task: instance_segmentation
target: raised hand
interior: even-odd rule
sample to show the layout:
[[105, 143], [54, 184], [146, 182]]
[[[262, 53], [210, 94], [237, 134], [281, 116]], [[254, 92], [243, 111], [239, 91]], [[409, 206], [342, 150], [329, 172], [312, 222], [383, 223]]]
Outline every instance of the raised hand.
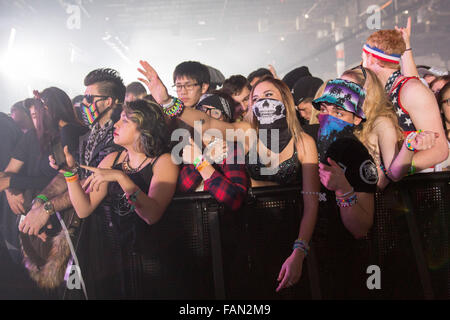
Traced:
[[397, 26], [395, 26], [395, 30], [401, 32], [403, 39], [405, 42], [407, 48], [410, 48], [411, 46], [410, 40], [411, 34], [411, 17], [408, 17], [407, 24], [406, 28], [400, 28]]
[[270, 71], [271, 72], [273, 77], [276, 79], [280, 79], [277, 74], [275, 69], [273, 65], [269, 64], [268, 66]]
[[140, 60], [140, 64], [143, 69], [139, 68], [138, 67], [138, 71], [146, 78], [137, 78], [141, 81], [146, 84], [149, 89], [151, 94], [155, 99], [157, 103], [162, 105], [166, 104], [170, 102], [170, 97], [166, 88], [160, 79], [156, 71], [150, 65], [147, 61]]

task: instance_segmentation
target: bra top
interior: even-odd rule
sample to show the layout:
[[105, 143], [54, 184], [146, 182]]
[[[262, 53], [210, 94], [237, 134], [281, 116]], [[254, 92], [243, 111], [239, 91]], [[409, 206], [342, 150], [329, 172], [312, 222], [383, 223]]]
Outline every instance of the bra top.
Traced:
[[[266, 167], [260, 160], [259, 155], [257, 155], [256, 164], [250, 164], [249, 157], [249, 153], [246, 154], [246, 167], [248, 171], [251, 178], [255, 180], [264, 181], [268, 181], [277, 183], [283, 185], [298, 183], [302, 180], [301, 173], [301, 164], [297, 156], [297, 152], [294, 143], [294, 151], [292, 157], [284, 161], [275, 168]], [[264, 168], [266, 172], [261, 172]]]

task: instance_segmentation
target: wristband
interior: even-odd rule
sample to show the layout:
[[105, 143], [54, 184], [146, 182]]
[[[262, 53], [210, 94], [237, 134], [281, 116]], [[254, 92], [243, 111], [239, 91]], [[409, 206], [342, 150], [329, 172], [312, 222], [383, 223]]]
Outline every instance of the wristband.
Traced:
[[336, 198], [337, 205], [342, 208], [343, 207], [350, 207], [357, 203], [357, 196], [355, 192], [353, 195], [346, 199], [338, 198]]
[[337, 198], [341, 199], [346, 197], [350, 195], [354, 192], [354, 188], [352, 186], [352, 189], [348, 192], [342, 195], [340, 195], [336, 194], [336, 198]]
[[196, 168], [200, 173], [208, 164], [209, 166], [209, 162], [205, 160], [204, 161], [200, 163], [201, 164], [197, 166]]
[[408, 175], [412, 175], [415, 174], [416, 170], [414, 162], [414, 160], [412, 160], [410, 170], [409, 168]]
[[78, 181], [79, 177], [78, 174], [74, 174], [74, 175], [66, 177], [65, 178], [66, 182], [73, 182]]
[[422, 132], [422, 130], [418, 130], [418, 131], [411, 132], [406, 138], [405, 140], [405, 144], [408, 150], [413, 151], [415, 151], [415, 149], [416, 148], [412, 147], [412, 143], [411, 143], [414, 138], [415, 138], [417, 134]]
[[201, 155], [199, 156], [194, 160], [193, 164], [196, 169], [201, 162], [202, 162], [203, 158]]
[[177, 98], [173, 98], [173, 100], [169, 106], [165, 108], [164, 109], [164, 113], [171, 118], [175, 118], [181, 116], [181, 115], [184, 110], [184, 106], [183, 102], [179, 99]]
[[142, 191], [139, 189], [138, 188], [135, 192], [130, 195], [127, 194], [126, 196], [129, 204], [131, 204], [131, 210], [134, 210], [136, 207], [136, 203], [138, 194]]
[[304, 240], [300, 238], [294, 241], [293, 250], [298, 249], [302, 250], [304, 253], [306, 257], [308, 253], [310, 249], [310, 248], [306, 241], [304, 241]]
[[49, 200], [45, 195], [41, 194], [37, 196], [36, 195], [36, 199], [39, 199], [43, 201], [44, 203], [49, 201]]
[[66, 171], [65, 173], [64, 171], [64, 176], [65, 178], [69, 178], [75, 176], [76, 173], [68, 171]]

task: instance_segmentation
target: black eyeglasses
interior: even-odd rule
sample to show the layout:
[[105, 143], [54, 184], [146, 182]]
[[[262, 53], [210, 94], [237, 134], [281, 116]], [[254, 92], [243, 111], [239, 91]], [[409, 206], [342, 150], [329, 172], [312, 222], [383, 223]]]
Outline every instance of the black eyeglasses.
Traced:
[[364, 81], [363, 86], [362, 84], [363, 88], [367, 79], [367, 74], [365, 69], [362, 65], [362, 64], [359, 65], [351, 69], [352, 70], [361, 69], [362, 73], [363, 73]]
[[88, 104], [92, 104], [93, 103], [95, 98], [98, 97], [98, 98], [102, 98], [102, 100], [104, 100], [108, 98], [109, 98], [109, 96], [99, 95], [84, 95], [84, 98]]
[[200, 84], [198, 83], [192, 83], [194, 84], [189, 83], [187, 84], [183, 84], [185, 85], [179, 84], [175, 84], [171, 87], [176, 88], [176, 91], [180, 92], [183, 88], [187, 90], [187, 91], [191, 91], [193, 90], [195, 86], [200, 86]]

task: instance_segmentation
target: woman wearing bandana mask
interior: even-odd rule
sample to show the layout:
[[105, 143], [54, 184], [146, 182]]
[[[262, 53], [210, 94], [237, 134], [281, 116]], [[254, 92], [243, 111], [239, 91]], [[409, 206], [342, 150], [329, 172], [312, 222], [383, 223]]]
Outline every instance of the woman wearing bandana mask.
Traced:
[[[169, 116], [177, 117], [193, 127], [195, 121], [201, 120], [203, 132], [211, 128], [218, 129], [225, 137], [227, 129], [240, 132], [239, 137], [249, 135], [251, 139], [243, 139], [243, 144], [247, 158], [247, 166], [252, 177], [252, 186], [272, 185], [301, 182], [303, 187], [303, 211], [297, 240], [302, 243], [301, 247], [296, 247], [291, 254], [284, 262], [278, 275], [279, 284], [275, 291], [291, 286], [299, 281], [302, 271], [303, 261], [306, 255], [308, 244], [312, 236], [317, 217], [319, 189], [317, 150], [313, 138], [303, 132], [296, 116], [294, 102], [288, 87], [282, 81], [267, 77], [259, 80], [254, 86], [250, 95], [253, 118], [250, 122], [229, 123], [216, 120], [199, 111], [183, 107], [177, 99], [169, 96], [166, 88], [159, 78], [155, 70], [146, 61], [141, 61], [142, 69], [138, 69], [146, 78], [139, 78], [147, 85], [158, 103], [162, 105]], [[264, 166], [259, 159], [270, 157], [271, 167]], [[267, 140], [263, 138], [264, 132], [260, 129], [278, 129], [278, 131], [265, 130], [267, 134]], [[266, 273], [267, 281], [276, 275]], [[254, 133], [259, 132], [259, 139]]]

